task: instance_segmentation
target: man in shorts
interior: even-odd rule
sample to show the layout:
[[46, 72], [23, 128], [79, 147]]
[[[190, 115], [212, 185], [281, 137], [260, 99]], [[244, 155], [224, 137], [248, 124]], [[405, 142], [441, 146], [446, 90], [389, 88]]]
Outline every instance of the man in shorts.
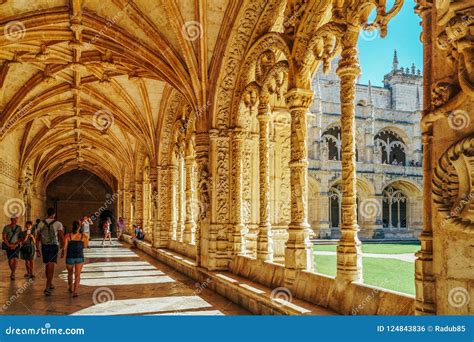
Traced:
[[2, 237], [3, 242], [2, 247], [5, 249], [10, 269], [11, 270], [10, 279], [13, 280], [15, 279], [15, 274], [19, 255], [20, 245], [20, 241], [19, 236], [22, 230], [20, 226], [17, 223], [17, 216], [12, 216], [10, 220], [10, 224], [5, 226], [3, 230]]
[[62, 223], [55, 219], [56, 215], [55, 211], [52, 207], [47, 210], [47, 218], [39, 223], [36, 240], [36, 247], [38, 258], [42, 255], [45, 266], [46, 284], [44, 292], [45, 296], [50, 296], [55, 287], [52, 283], [55, 266], [60, 250], [63, 246], [64, 230]]
[[90, 225], [93, 224], [91, 218], [86, 215], [85, 214], [80, 222], [81, 226], [81, 231], [89, 240], [90, 238]]

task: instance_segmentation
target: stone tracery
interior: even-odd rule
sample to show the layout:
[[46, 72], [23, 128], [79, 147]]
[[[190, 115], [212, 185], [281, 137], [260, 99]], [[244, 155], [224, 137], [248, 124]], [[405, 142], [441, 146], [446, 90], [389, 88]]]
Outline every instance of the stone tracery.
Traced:
[[[159, 0], [159, 5], [171, 20], [151, 11], [144, 2], [113, 1], [115, 16], [106, 9], [94, 11], [93, 2], [72, 0], [51, 9], [34, 8], [34, 14], [25, 9], [0, 20], [0, 91], [0, 142], [21, 152], [13, 163], [1, 160], [2, 172], [22, 183], [12, 186], [18, 194], [24, 196], [29, 215], [49, 183], [68, 171], [79, 168], [89, 170], [104, 179], [119, 195], [118, 210], [128, 224], [139, 223], [145, 228], [147, 241], [156, 249], [168, 249], [186, 256], [206, 271], [233, 271], [238, 262], [260, 262], [260, 267], [282, 267], [281, 282], [271, 286], [283, 284], [296, 293], [303, 275], [313, 274], [312, 231], [308, 223], [308, 110], [314, 94], [310, 87], [311, 75], [320, 67], [327, 70], [335, 57], [342, 55], [336, 71], [341, 81], [340, 158], [342, 162], [341, 181], [341, 237], [338, 247], [337, 299], [344, 298], [343, 290], [361, 278], [361, 255], [357, 214], [356, 145], [354, 88], [359, 72], [356, 44], [360, 30], [378, 29], [385, 36], [387, 23], [400, 9], [402, 1], [396, 1], [390, 10], [382, 0], [334, 1], [255, 1], [231, 2], [219, 13], [238, 25], [235, 29], [223, 26], [217, 35], [209, 35], [206, 20], [200, 20], [205, 39], [191, 40], [182, 33], [185, 8]], [[432, 157], [432, 130], [437, 118], [448, 119], [447, 113], [472, 102], [472, 7], [460, 0], [458, 4], [439, 4], [439, 30], [432, 38], [456, 71], [455, 80], [444, 77], [429, 84], [434, 85], [432, 103], [426, 102], [424, 116], [425, 174], [433, 174], [433, 201], [450, 208], [456, 203], [455, 189], [447, 186], [458, 181], [460, 170], [447, 156], [433, 171], [429, 165]], [[432, 261], [432, 228], [428, 219], [417, 273], [420, 288], [433, 274], [419, 270]], [[417, 312], [434, 312], [435, 293], [419, 289]], [[14, 41], [8, 34], [7, 24], [16, 19], [26, 27]], [[391, 148], [408, 149], [404, 144], [381, 140], [389, 157]], [[208, 17], [200, 8], [194, 8], [196, 18]], [[47, 40], [43, 35], [45, 22], [51, 26]], [[377, 13], [373, 23], [366, 20], [374, 8]], [[329, 303], [336, 311], [345, 312], [341, 304]], [[462, 213], [463, 221], [471, 218]], [[22, 82], [11, 82], [17, 76]], [[425, 207], [432, 205], [427, 198]]]

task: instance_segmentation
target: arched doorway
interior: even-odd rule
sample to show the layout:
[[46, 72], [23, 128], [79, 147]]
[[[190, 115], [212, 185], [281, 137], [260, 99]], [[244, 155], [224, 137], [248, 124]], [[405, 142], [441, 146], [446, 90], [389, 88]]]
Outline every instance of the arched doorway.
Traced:
[[58, 177], [51, 182], [46, 189], [47, 205], [56, 209], [57, 215], [57, 219], [62, 222], [68, 232], [74, 220], [79, 220], [85, 215], [90, 216], [93, 222], [91, 226], [91, 235], [94, 236], [101, 234], [101, 220], [110, 217], [114, 218], [115, 206], [115, 197], [112, 188], [105, 182], [95, 174], [85, 170], [75, 170], [66, 173]]

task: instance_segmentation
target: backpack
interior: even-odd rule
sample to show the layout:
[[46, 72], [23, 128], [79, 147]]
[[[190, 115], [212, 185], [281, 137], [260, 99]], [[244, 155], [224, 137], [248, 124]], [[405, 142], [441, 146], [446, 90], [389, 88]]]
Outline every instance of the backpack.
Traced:
[[57, 236], [54, 230], [53, 224], [57, 221], [55, 220], [52, 221], [48, 224], [45, 220], [43, 221], [42, 221], [44, 226], [42, 227], [41, 232], [41, 243], [44, 245], [57, 245], [58, 243]]

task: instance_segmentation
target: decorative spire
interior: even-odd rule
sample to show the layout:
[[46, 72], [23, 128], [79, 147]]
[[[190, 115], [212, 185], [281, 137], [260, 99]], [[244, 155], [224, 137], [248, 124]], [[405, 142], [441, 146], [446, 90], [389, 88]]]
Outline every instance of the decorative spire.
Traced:
[[416, 67], [415, 69], [415, 65], [413, 62], [411, 68], [411, 72], [414, 76], [415, 75]]
[[322, 103], [321, 88], [319, 74], [316, 74], [316, 90], [317, 106], [317, 110], [318, 110], [317, 114], [321, 114], [322, 112]]
[[398, 60], [397, 51], [395, 48], [394, 52], [393, 63], [393, 69], [394, 71], [398, 70]]
[[372, 88], [371, 82], [369, 79], [368, 84], [368, 94], [369, 102], [368, 100], [369, 105], [373, 105]]

